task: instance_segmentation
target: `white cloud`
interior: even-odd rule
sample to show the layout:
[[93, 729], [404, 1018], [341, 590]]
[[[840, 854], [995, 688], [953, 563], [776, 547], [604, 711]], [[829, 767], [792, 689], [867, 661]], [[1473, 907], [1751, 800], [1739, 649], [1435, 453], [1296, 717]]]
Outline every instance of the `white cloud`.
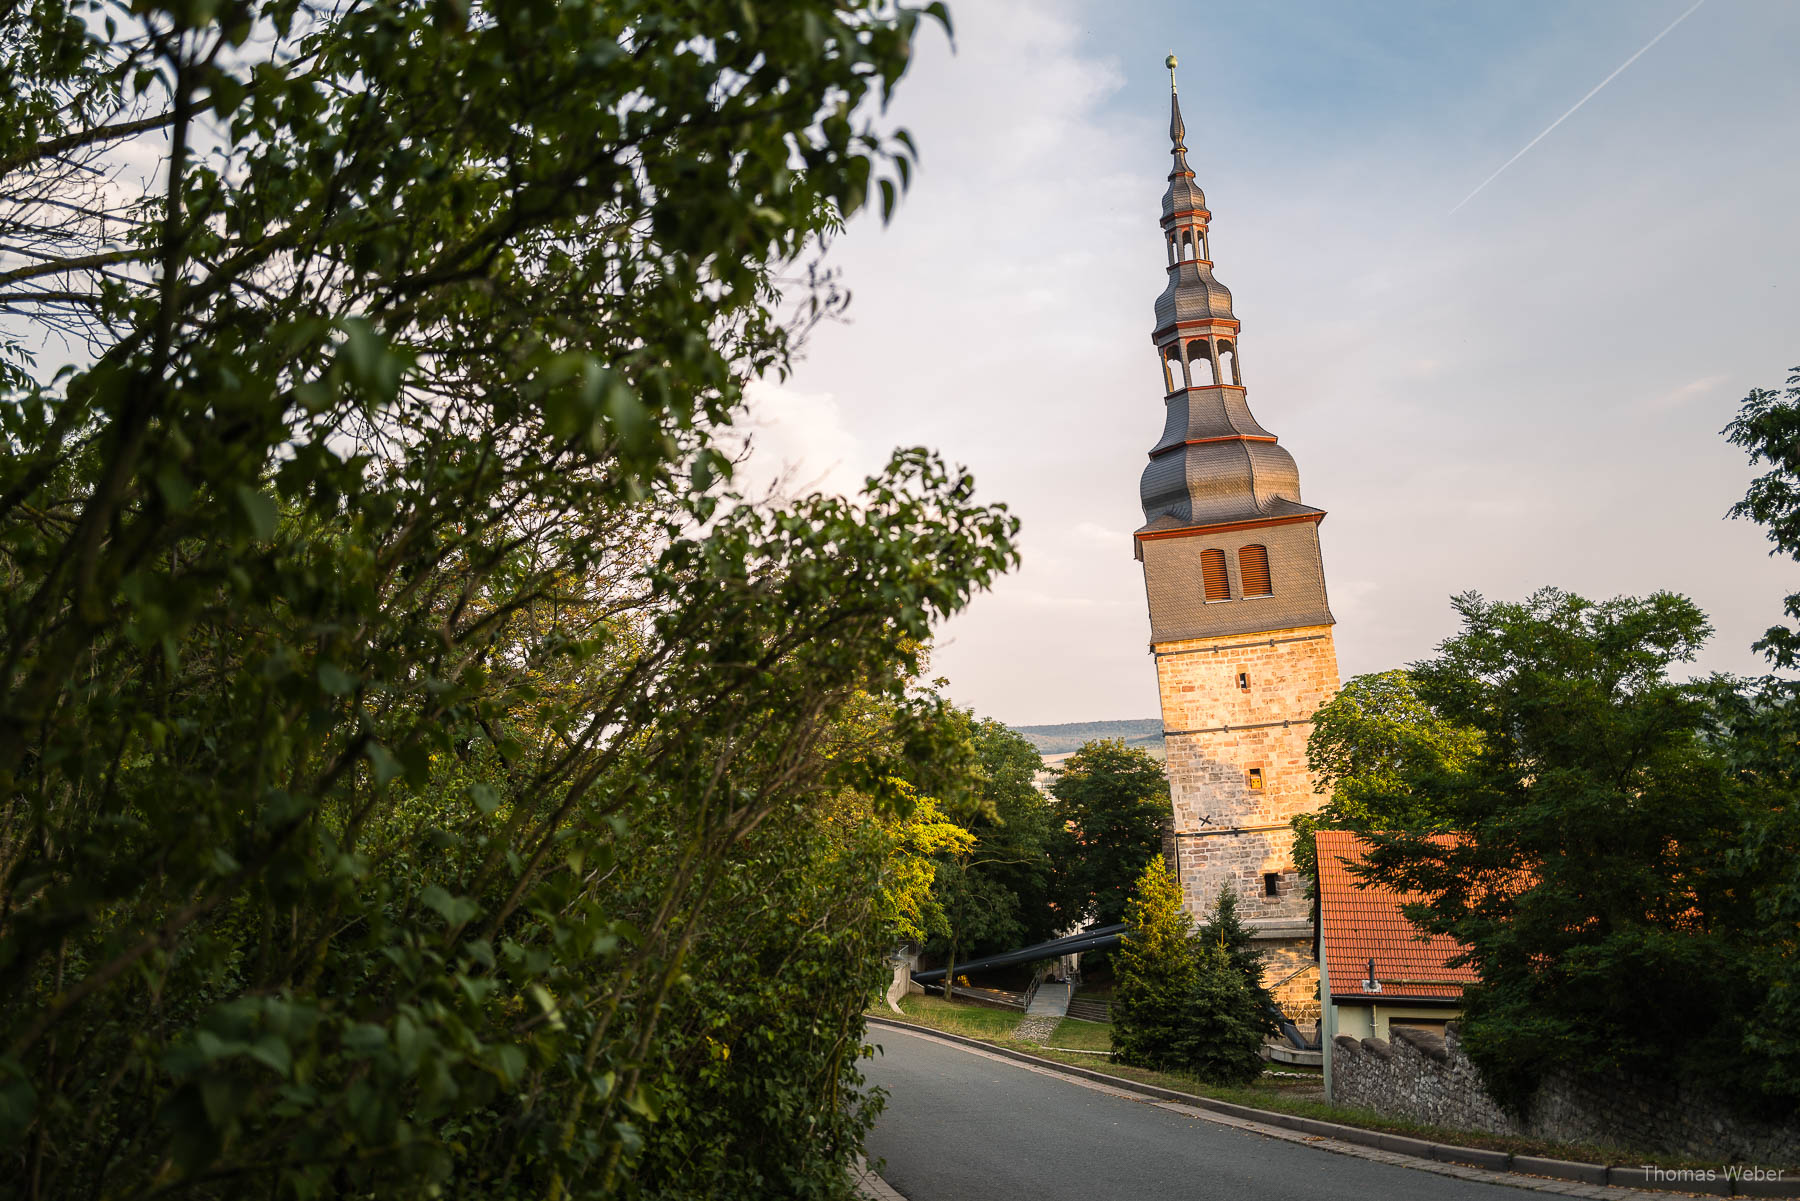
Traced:
[[1728, 389], [1729, 376], [1721, 373], [1715, 373], [1698, 378], [1679, 386], [1643, 399], [1636, 407], [1652, 412], [1666, 412], [1677, 409], [1697, 399], [1716, 398]]
[[833, 393], [798, 391], [770, 381], [756, 379], [746, 387], [747, 414], [734, 429], [748, 441], [747, 453], [736, 469], [735, 483], [748, 496], [769, 496], [778, 500], [817, 492], [848, 497], [855, 495], [874, 466], [862, 442], [846, 424], [841, 407]]

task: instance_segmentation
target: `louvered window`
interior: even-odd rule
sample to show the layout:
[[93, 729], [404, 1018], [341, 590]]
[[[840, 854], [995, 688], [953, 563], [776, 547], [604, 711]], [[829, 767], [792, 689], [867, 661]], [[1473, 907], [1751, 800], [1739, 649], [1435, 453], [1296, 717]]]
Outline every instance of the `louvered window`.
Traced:
[[1224, 551], [1217, 549], [1208, 549], [1201, 552], [1201, 565], [1205, 600], [1209, 602], [1231, 600]]
[[1258, 543], [1242, 547], [1239, 552], [1239, 561], [1243, 595], [1247, 597], [1268, 596], [1272, 594], [1271, 582], [1266, 548]]

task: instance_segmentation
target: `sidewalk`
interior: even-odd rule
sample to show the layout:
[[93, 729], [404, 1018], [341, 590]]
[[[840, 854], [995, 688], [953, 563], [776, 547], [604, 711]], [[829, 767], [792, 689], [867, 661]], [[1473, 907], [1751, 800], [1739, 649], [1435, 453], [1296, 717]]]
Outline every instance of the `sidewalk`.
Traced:
[[1073, 990], [1070, 983], [1046, 980], [1041, 983], [1033, 997], [1024, 1017], [1013, 1032], [1013, 1038], [1018, 1041], [1043, 1044], [1066, 1014]]
[[866, 1201], [907, 1201], [903, 1197], [870, 1169], [866, 1161], [859, 1155], [852, 1171], [853, 1184], [859, 1196]]

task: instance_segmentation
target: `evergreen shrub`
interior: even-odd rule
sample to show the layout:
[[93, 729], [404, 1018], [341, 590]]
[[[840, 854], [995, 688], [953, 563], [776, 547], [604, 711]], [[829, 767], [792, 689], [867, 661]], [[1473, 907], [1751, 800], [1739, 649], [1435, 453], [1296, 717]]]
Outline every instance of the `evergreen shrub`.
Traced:
[[1114, 957], [1115, 993], [1112, 1009], [1112, 1045], [1121, 1063], [1157, 1069], [1188, 1071], [1213, 1084], [1245, 1084], [1257, 1079], [1263, 1069], [1259, 1052], [1268, 1018], [1260, 1002], [1261, 986], [1246, 976], [1244, 963], [1260, 973], [1254, 954], [1244, 957], [1249, 937], [1243, 933], [1244, 948], [1234, 948], [1232, 930], [1243, 931], [1228, 890], [1202, 936], [1182, 908], [1176, 882], [1160, 861], [1151, 862], [1140, 877], [1124, 914], [1129, 928]]

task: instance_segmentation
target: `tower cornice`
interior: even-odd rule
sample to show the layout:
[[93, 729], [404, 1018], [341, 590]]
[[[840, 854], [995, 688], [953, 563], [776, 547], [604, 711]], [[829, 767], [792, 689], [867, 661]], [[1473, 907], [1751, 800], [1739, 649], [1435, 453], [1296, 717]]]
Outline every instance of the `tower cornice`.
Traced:
[[1328, 514], [1322, 510], [1313, 510], [1307, 513], [1161, 529], [1141, 529], [1134, 532], [1134, 538], [1139, 542], [1217, 534], [1253, 529], [1307, 523], [1320, 523]]

